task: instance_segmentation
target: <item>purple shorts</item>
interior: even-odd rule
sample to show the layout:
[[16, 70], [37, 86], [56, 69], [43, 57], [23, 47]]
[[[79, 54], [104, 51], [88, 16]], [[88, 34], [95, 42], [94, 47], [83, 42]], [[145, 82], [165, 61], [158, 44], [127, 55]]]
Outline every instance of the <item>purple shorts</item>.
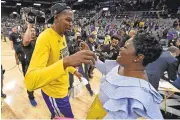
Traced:
[[70, 118], [74, 118], [74, 116], [72, 112], [71, 106], [69, 101], [69, 97], [67, 96], [63, 98], [53, 98], [47, 95], [42, 91], [42, 94], [47, 106], [48, 106], [49, 110], [51, 113], [51, 118], [54, 118], [55, 116], [64, 117]]

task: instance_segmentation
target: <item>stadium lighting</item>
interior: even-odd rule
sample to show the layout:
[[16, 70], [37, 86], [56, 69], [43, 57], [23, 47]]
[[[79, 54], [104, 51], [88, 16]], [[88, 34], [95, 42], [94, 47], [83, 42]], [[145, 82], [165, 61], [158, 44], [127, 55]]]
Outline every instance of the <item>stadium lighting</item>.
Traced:
[[20, 6], [21, 6], [21, 3], [18, 3], [15, 5]]
[[40, 6], [42, 5], [38, 3], [34, 3], [34, 6]]
[[106, 11], [110, 8], [103, 8], [104, 11]]
[[82, 2], [84, 0], [78, 0], [78, 2]]
[[6, 3], [6, 1], [1, 1], [1, 3]]

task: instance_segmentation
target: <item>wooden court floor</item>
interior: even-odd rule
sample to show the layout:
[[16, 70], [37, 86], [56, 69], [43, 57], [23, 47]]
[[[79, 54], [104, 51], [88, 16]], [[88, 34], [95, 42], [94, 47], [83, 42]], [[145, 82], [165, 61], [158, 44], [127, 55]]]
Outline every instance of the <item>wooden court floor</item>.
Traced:
[[[2, 104], [1, 108], [1, 119], [49, 119], [50, 117], [50, 113], [43, 99], [41, 94], [40, 89], [35, 91], [34, 94], [35, 94], [35, 98], [38, 104], [36, 107], [31, 106], [31, 105], [28, 98], [24, 84], [24, 79], [23, 75], [21, 71], [21, 66], [16, 66], [16, 64], [14, 56], [14, 52], [11, 48], [10, 46], [10, 42], [1, 42], [1, 63], [6, 71], [5, 75], [4, 76], [4, 84], [3, 89], [4, 93], [8, 96], [4, 99], [1, 99]], [[79, 119], [83, 119], [86, 118], [87, 112], [93, 101], [95, 96], [91, 97], [85, 87], [83, 87], [81, 96], [75, 99], [71, 98], [70, 100], [72, 108], [75, 118]], [[90, 83], [95, 94], [99, 92], [100, 79], [102, 76], [100, 72], [96, 70], [94, 72], [94, 76]]]

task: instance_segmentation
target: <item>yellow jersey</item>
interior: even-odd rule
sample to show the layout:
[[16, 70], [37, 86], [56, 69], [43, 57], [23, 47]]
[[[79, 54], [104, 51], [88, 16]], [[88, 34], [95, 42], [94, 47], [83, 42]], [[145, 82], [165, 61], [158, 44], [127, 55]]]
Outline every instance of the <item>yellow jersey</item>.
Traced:
[[28, 70], [25, 77], [25, 85], [28, 91], [32, 91], [39, 88], [43, 88], [41, 90], [49, 96], [55, 98], [63, 98], [68, 95], [69, 79], [69, 74], [67, 73], [71, 72], [72, 74], [77, 70], [73, 67], [68, 67], [64, 70], [63, 62], [63, 58], [69, 55], [69, 54], [66, 41], [65, 36], [61, 36], [51, 28], [47, 28], [46, 30], [41, 33], [37, 39], [34, 51], [29, 65]]

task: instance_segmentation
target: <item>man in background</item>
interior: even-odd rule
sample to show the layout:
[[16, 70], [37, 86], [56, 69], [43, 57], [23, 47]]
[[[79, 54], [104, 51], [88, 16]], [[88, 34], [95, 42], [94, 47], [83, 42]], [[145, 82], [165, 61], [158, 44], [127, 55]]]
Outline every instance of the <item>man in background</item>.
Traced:
[[[33, 28], [33, 24], [27, 23], [28, 25], [27, 29], [24, 35], [22, 43], [23, 43], [22, 48], [25, 55], [26, 69], [25, 67], [24, 75], [25, 75], [29, 66], [32, 55], [35, 47], [36, 41], [36, 32], [34, 26]], [[37, 104], [36, 100], [35, 102], [34, 91], [31, 91], [31, 92], [27, 90], [28, 97], [30, 102], [32, 106], [36, 106]]]
[[113, 35], [111, 38], [111, 43], [102, 47], [102, 51], [100, 56], [100, 60], [105, 61], [107, 59], [112, 60], [116, 60], [118, 55], [119, 55], [119, 49], [120, 51], [119, 42], [121, 42], [121, 37], [118, 35]]
[[[70, 55], [72, 55], [81, 50], [81, 42], [84, 41], [81, 36], [81, 33], [80, 32], [76, 32], [75, 34], [75, 38], [74, 38], [72, 42], [71, 40], [68, 44], [68, 48], [69, 48]], [[89, 70], [89, 66], [91, 65], [86, 64], [82, 64], [78, 66], [77, 66], [79, 74], [80, 72], [84, 78], [85, 78], [89, 81], [89, 76], [88, 74]], [[74, 77], [70, 72], [69, 76], [70, 84], [69, 89], [71, 89], [73, 87]], [[91, 96], [93, 96], [94, 93], [93, 92], [91, 88], [90, 83], [88, 83], [86, 86], [87, 89]]]
[[23, 54], [22, 49], [21, 45], [22, 47], [21, 42], [21, 33], [20, 35], [17, 31], [17, 26], [13, 26], [12, 28], [12, 32], [9, 36], [9, 38], [12, 50], [16, 51], [15, 52], [15, 57], [16, 63], [18, 66], [20, 61], [22, 65], [23, 74], [24, 72], [25, 74], [26, 65], [24, 57], [24, 52]]
[[175, 58], [176, 54], [178, 55], [179, 53], [177, 54], [177, 50], [179, 50], [179, 49], [175, 47], [175, 48], [171, 49], [173, 48], [168, 48], [169, 51], [166, 51], [162, 52], [161, 56], [155, 61], [154, 62], [147, 65], [146, 68], [145, 67], [148, 77], [149, 81], [155, 89], [158, 89], [159, 85], [160, 77], [161, 79], [164, 75], [164, 72], [167, 71], [168, 77], [170, 80], [175, 81], [177, 78], [177, 69], [179, 64], [177, 59]]

